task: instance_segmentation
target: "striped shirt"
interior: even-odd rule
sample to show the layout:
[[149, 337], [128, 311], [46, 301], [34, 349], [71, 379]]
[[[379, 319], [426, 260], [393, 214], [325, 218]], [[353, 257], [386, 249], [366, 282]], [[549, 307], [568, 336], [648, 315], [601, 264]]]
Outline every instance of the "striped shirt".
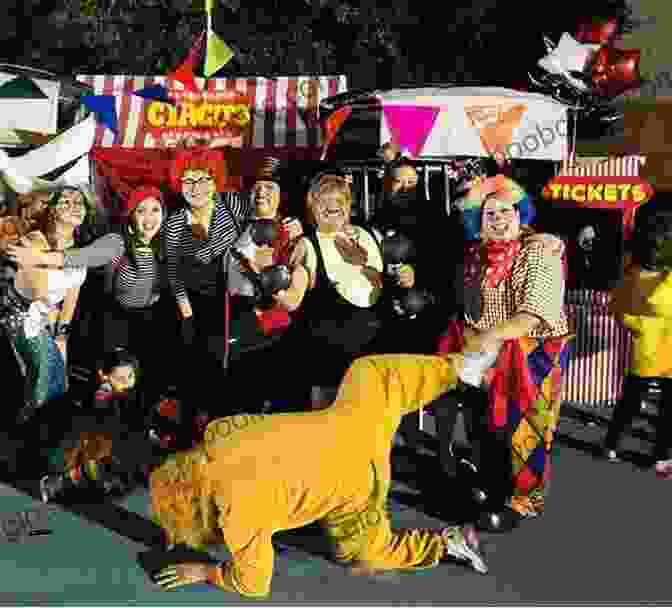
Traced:
[[[116, 256], [105, 269], [106, 281], [106, 287], [112, 294], [118, 304], [124, 308], [133, 309], [146, 308], [158, 301], [161, 284], [162, 266], [150, 248], [140, 248], [136, 250], [135, 263], [125, 254]], [[124, 241], [122, 235], [114, 235], [125, 249]]]
[[201, 241], [193, 238], [191, 226], [191, 214], [188, 208], [183, 208], [171, 215], [165, 223], [165, 239], [168, 281], [178, 303], [188, 302], [187, 290], [204, 295], [212, 295], [216, 293], [217, 275], [221, 268], [221, 257], [238, 238], [238, 228], [242, 231], [252, 214], [251, 203], [248, 195], [239, 193], [228, 192], [220, 194], [212, 215], [207, 240]]

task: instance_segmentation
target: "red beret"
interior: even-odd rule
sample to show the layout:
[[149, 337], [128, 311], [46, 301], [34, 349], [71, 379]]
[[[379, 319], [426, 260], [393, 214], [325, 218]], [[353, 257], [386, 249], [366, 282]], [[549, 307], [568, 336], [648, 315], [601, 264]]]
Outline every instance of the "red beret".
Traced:
[[143, 201], [151, 198], [157, 200], [163, 204], [163, 196], [161, 191], [156, 187], [148, 185], [144, 185], [139, 187], [132, 191], [128, 199], [121, 201], [120, 208], [120, 212], [123, 217], [128, 217], [133, 210]]

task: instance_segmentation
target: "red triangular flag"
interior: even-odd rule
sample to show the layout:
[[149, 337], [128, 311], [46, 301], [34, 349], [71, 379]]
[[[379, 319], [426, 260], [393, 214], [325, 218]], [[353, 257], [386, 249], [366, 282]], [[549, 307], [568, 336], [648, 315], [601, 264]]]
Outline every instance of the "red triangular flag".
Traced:
[[186, 57], [180, 64], [167, 74], [167, 80], [176, 80], [180, 82], [189, 90], [196, 93], [200, 92], [198, 87], [195, 81], [194, 72], [199, 62], [202, 51], [203, 42], [205, 39], [205, 32], [203, 32], [195, 42]]
[[330, 115], [323, 124], [324, 137], [323, 148], [321, 160], [325, 159], [328, 148], [334, 140], [339, 130], [352, 112], [352, 106], [348, 105], [339, 109]]

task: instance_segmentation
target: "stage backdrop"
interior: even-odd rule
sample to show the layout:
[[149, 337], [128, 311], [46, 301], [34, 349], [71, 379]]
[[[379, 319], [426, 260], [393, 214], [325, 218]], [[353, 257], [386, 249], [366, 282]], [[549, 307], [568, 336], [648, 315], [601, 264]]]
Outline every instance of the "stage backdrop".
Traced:
[[[97, 130], [95, 145], [101, 147], [114, 147], [142, 149], [172, 148], [186, 137], [195, 137], [217, 142], [217, 146], [230, 146], [236, 148], [270, 149], [319, 148], [322, 144], [317, 112], [322, 98], [344, 92], [347, 87], [346, 76], [305, 76], [272, 78], [196, 79], [200, 93], [186, 91], [182, 84], [164, 77], [81, 75], [76, 78], [81, 82], [92, 87], [95, 95], [115, 95], [119, 129], [117, 136], [100, 123]], [[177, 102], [175, 106], [136, 96], [133, 92], [159, 84], [167, 88], [170, 96]]]

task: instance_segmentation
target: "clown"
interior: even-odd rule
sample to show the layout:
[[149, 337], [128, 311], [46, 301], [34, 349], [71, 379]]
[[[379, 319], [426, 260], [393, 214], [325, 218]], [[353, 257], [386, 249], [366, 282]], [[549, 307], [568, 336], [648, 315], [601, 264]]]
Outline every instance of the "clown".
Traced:
[[657, 418], [657, 434], [654, 455], [657, 473], [665, 477], [672, 477], [672, 463], [669, 458], [672, 411], [670, 404], [672, 397], [672, 305], [670, 274], [672, 270], [672, 212], [663, 210], [649, 212], [645, 209], [638, 213], [633, 240], [633, 263], [627, 271], [621, 284], [613, 291], [609, 309], [632, 334], [633, 345], [630, 363], [622, 398], [615, 410], [605, 441], [605, 452], [608, 459], [614, 461], [618, 460], [617, 448], [621, 435], [639, 409], [652, 381], [657, 382], [662, 388], [661, 409]]
[[[293, 328], [290, 332], [293, 346], [305, 352], [320, 352], [321, 366], [312, 368], [309, 380], [313, 387], [336, 387], [352, 360], [370, 351], [382, 325], [383, 262], [380, 248], [373, 235], [363, 228], [350, 223], [352, 200], [350, 184], [345, 177], [324, 173], [314, 179], [307, 196], [307, 212], [314, 229], [298, 242], [292, 255], [293, 284], [280, 299], [287, 307], [300, 308]], [[397, 279], [401, 288], [411, 288], [414, 283], [413, 267], [405, 266], [399, 271]], [[318, 396], [315, 401], [322, 401], [324, 397]]]
[[204, 379], [222, 376], [226, 331], [225, 322], [224, 277], [225, 261], [229, 250], [243, 231], [246, 222], [252, 212], [249, 197], [227, 190], [228, 166], [222, 153], [217, 150], [195, 147], [177, 152], [171, 168], [171, 185], [181, 196], [183, 205], [165, 221], [165, 250], [168, 282], [177, 306], [185, 352], [185, 365], [180, 383], [180, 391], [186, 407], [196, 412], [212, 402], [208, 384]]
[[[250, 270], [257, 275], [276, 264], [288, 265], [291, 248], [302, 233], [302, 227], [299, 221], [292, 218], [281, 219], [280, 212], [281, 194], [279, 180], [279, 160], [269, 157], [262, 163], [252, 194], [254, 209], [254, 216], [233, 249], [239, 254], [237, 262], [232, 263], [229, 276], [229, 289], [232, 295], [241, 298], [254, 298], [259, 290], [255, 276], [250, 276]], [[286, 328], [290, 323], [289, 311], [279, 303], [283, 297], [282, 289], [270, 294], [260, 294], [274, 296], [274, 301], [262, 308], [256, 306], [253, 311], [257, 319], [257, 325], [262, 335], [269, 336]], [[243, 340], [243, 345], [249, 344], [249, 340]]]
[[361, 575], [393, 570], [419, 570], [433, 567], [445, 559], [458, 559], [483, 574], [488, 570], [478, 550], [478, 538], [471, 527], [448, 527], [437, 531], [413, 529], [393, 530], [385, 507], [391, 482], [390, 456], [393, 438], [402, 415], [416, 410], [455, 386], [461, 358], [413, 355], [366, 356], [354, 362], [343, 380], [335, 402], [328, 408], [320, 411], [272, 415], [243, 415], [215, 420], [208, 425], [203, 443], [190, 451], [177, 453], [151, 474], [152, 518], [164, 529], [167, 545], [185, 544], [196, 547], [225, 543], [233, 558], [221, 566], [195, 562], [166, 567], [155, 578], [166, 589], [206, 581], [221, 588], [250, 598], [269, 596], [274, 562], [272, 534], [319, 521], [333, 546], [335, 559]]
[[[465, 319], [451, 323], [441, 342], [439, 352], [489, 353], [496, 362], [485, 374], [481, 386], [468, 388], [465, 399], [477, 426], [475, 441], [475, 458], [488, 487], [488, 499], [480, 526], [494, 531], [514, 526], [519, 517], [532, 517], [542, 513], [550, 470], [549, 462], [553, 436], [558, 423], [563, 375], [567, 368], [570, 343], [568, 323], [564, 310], [564, 275], [561, 257], [552, 253], [560, 240], [552, 238], [550, 246], [543, 244], [549, 237], [526, 238], [525, 225], [532, 222], [533, 208], [527, 195], [518, 184], [501, 174], [484, 180], [477, 180], [464, 199], [459, 202], [469, 243], [465, 271]], [[456, 408], [436, 408], [437, 423], [443, 443], [450, 441]]]

